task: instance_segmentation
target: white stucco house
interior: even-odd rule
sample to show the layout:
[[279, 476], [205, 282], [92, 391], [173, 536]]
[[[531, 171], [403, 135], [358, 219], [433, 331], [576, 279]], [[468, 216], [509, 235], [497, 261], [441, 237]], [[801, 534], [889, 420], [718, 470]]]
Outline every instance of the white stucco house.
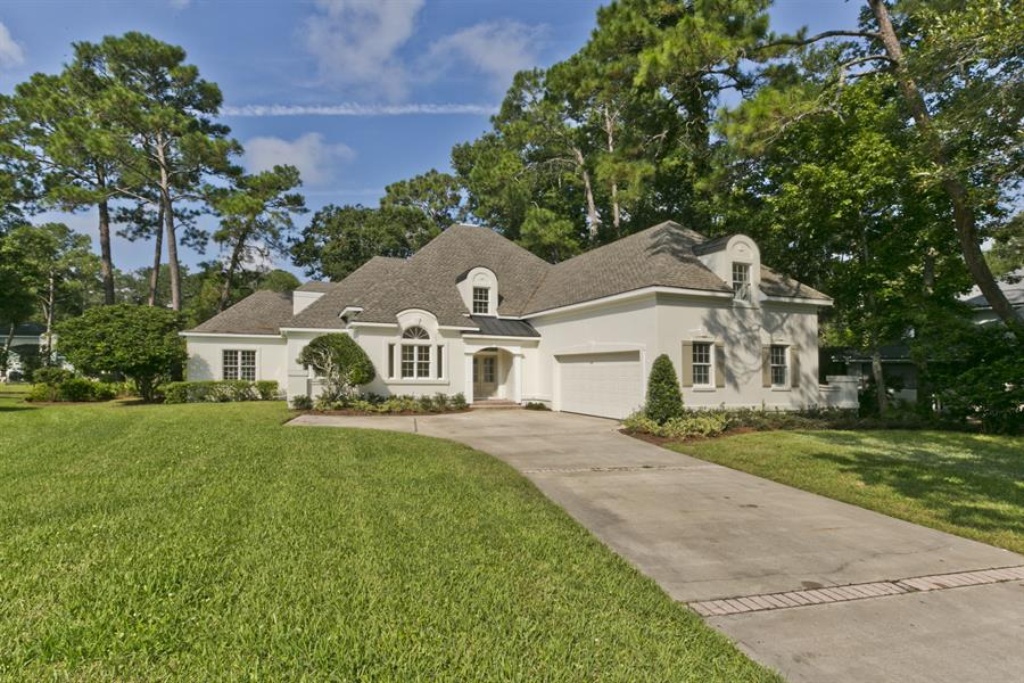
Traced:
[[378, 373], [366, 390], [385, 395], [462, 394], [470, 401], [543, 402], [553, 409], [622, 419], [643, 404], [650, 367], [658, 355], [667, 353], [676, 365], [687, 406], [742, 406], [793, 409], [856, 402], [855, 386], [841, 380], [822, 387], [818, 380], [818, 310], [832, 303], [827, 296], [762, 265], [757, 243], [742, 234], [713, 240], [669, 221], [553, 266], [487, 228], [454, 225], [407, 260], [376, 257], [339, 283], [310, 283], [289, 294], [259, 292], [184, 334], [187, 340], [189, 379], [276, 379], [291, 398], [316, 392], [317, 380], [295, 360], [312, 338], [328, 332], [346, 332], [366, 350]]

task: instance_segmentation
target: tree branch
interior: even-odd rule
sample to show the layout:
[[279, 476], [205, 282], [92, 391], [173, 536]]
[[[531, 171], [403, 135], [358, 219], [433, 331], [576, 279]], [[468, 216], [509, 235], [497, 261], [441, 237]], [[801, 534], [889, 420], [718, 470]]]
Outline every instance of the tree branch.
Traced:
[[853, 37], [877, 40], [881, 39], [880, 34], [876, 32], [835, 30], [823, 32], [810, 37], [801, 39], [793, 38], [781, 38], [752, 48], [753, 52], [761, 51], [775, 47], [788, 46], [802, 47], [831, 38], [838, 37]]

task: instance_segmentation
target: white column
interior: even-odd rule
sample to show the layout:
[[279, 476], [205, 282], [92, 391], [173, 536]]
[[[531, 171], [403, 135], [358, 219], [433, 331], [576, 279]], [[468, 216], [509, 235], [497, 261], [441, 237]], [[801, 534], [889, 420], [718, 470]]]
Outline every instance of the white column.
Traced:
[[512, 395], [511, 400], [516, 403], [521, 403], [522, 399], [522, 366], [523, 357], [522, 353], [514, 353], [512, 356]]
[[472, 404], [474, 400], [473, 389], [473, 354], [470, 352], [466, 352], [465, 357], [465, 363], [464, 386], [463, 393], [468, 404]]

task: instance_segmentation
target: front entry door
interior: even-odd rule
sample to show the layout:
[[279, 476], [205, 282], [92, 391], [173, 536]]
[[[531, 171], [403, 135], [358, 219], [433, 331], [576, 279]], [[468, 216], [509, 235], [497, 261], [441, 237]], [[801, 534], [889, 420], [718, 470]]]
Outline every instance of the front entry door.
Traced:
[[498, 386], [497, 379], [497, 357], [492, 355], [474, 357], [473, 366], [473, 388], [474, 400], [485, 400], [496, 396]]

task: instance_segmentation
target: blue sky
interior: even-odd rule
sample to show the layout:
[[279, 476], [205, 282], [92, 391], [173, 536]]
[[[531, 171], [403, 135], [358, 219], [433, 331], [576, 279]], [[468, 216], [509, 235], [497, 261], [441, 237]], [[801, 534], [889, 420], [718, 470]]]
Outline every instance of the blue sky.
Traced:
[[[568, 57], [584, 44], [594, 26], [598, 0], [312, 0], [306, 2], [278, 0], [77, 0], [4, 0], [0, 6], [0, 91], [5, 93], [37, 71], [56, 73], [72, 56], [71, 44], [137, 30], [185, 48], [203, 76], [221, 86], [226, 104], [223, 120], [247, 149], [242, 163], [251, 171], [282, 163], [296, 164], [302, 172], [307, 203], [314, 210], [328, 203], [376, 205], [385, 185], [435, 168], [448, 170], [450, 147], [488, 130], [488, 118], [518, 69], [549, 65]], [[862, 3], [852, 0], [776, 0], [772, 15], [775, 31], [788, 31], [806, 25], [815, 30], [853, 26]], [[149, 246], [118, 241], [114, 246], [115, 266], [135, 270], [150, 261]], [[95, 216], [85, 213], [59, 218], [78, 230], [95, 235]], [[186, 254], [187, 264], [203, 260], [197, 254]]]

